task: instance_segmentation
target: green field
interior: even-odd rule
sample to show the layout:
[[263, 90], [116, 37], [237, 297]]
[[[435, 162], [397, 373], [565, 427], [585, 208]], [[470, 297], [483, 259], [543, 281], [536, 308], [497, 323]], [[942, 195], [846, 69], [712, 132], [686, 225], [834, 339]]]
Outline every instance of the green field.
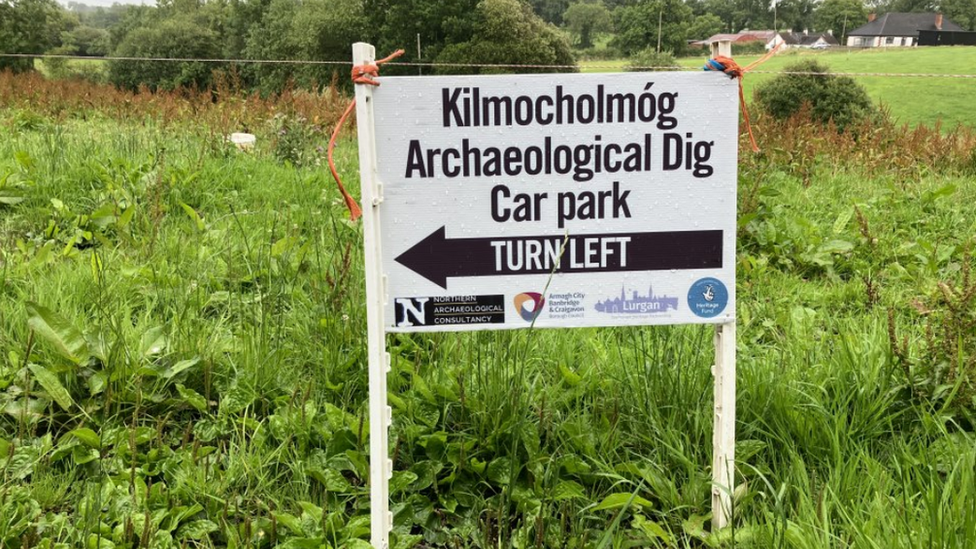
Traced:
[[[921, 124], [932, 125], [940, 121], [945, 128], [952, 128], [959, 124], [973, 126], [976, 120], [972, 113], [972, 106], [976, 101], [976, 79], [939, 78], [877, 77], [859, 76], [855, 80], [864, 86], [874, 101], [887, 107], [896, 121], [912, 125]], [[793, 51], [774, 57], [754, 70], [761, 71], [778, 71], [802, 58], [813, 58], [824, 63], [834, 72], [879, 73], [976, 74], [976, 47], [947, 47], [943, 48], [884, 48], [833, 52], [829, 51]], [[621, 60], [582, 62], [582, 72], [612, 72], [623, 69], [627, 62]], [[750, 74], [744, 80], [747, 99], [752, 97], [751, 92], [755, 85], [771, 77], [767, 74]], [[703, 58], [681, 58], [678, 63], [686, 67], [699, 67], [705, 63]], [[743, 66], [755, 60], [758, 56], [746, 56], [736, 60]]]
[[[871, 73], [976, 74], [976, 47], [946, 47], [942, 48], [884, 48], [860, 50], [826, 51], [790, 51], [774, 57], [755, 69], [759, 73], [751, 74], [744, 80], [746, 97], [751, 99], [755, 85], [775, 76], [764, 72], [778, 71], [801, 59], [813, 58], [824, 63], [834, 72]], [[976, 78], [892, 77], [855, 76], [855, 80], [863, 85], [874, 102], [885, 107], [896, 123], [935, 125], [940, 122], [945, 129], [951, 129], [960, 124], [970, 126], [975, 124], [971, 106], [976, 102]], [[106, 68], [104, 60], [71, 60], [64, 63], [60, 71], [66, 74], [96, 74], [101, 81], [105, 79]], [[618, 72], [625, 70], [628, 61], [622, 59], [580, 62], [580, 70], [587, 73]], [[680, 58], [678, 63], [684, 67], [695, 68], [702, 67], [705, 56]], [[38, 61], [37, 66], [46, 75], [52, 75], [52, 64]], [[737, 59], [743, 67], [758, 58], [758, 56], [744, 56]]]
[[[838, 136], [805, 127], [782, 130], [802, 146], [741, 156], [739, 177], [737, 470], [732, 529], [710, 530], [712, 331], [701, 326], [389, 336], [395, 548], [838, 548], [971, 548], [976, 546], [976, 278], [974, 272], [976, 165], [975, 143], [933, 134], [901, 141], [891, 127], [860, 138], [840, 157]], [[51, 117], [23, 105], [0, 107], [0, 410], [0, 548], [368, 548], [368, 426], [362, 227], [349, 221], [320, 156], [326, 133], [299, 120], [256, 127], [258, 149], [241, 153], [191, 111], [167, 124], [144, 114], [120, 121], [90, 110]], [[338, 146], [339, 169], [357, 196], [356, 141], [346, 138]]]

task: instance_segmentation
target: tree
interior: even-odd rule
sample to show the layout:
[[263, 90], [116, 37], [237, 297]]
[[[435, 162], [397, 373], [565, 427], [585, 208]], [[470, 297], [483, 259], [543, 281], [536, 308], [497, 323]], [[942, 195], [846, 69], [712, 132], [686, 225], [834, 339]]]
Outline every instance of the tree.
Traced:
[[89, 56], [104, 56], [109, 52], [110, 44], [110, 36], [108, 31], [84, 25], [80, 25], [70, 31], [66, 31], [62, 33], [62, 42], [63, 46], [66, 50], [78, 55]]
[[[778, 0], [776, 8], [776, 27], [779, 29], [791, 29], [795, 31], [801, 31], [814, 28], [815, 11], [817, 6], [814, 0]], [[819, 29], [818, 30], [824, 31], [827, 29]]]
[[569, 6], [563, 16], [563, 20], [569, 30], [576, 39], [580, 48], [589, 48], [593, 46], [593, 34], [600, 32], [605, 32], [612, 29], [612, 21], [610, 12], [600, 0], [582, 0]]
[[771, 29], [774, 25], [774, 14], [772, 7], [771, 0], [732, 0], [732, 26], [735, 30], [739, 30], [747, 28], [752, 29]]
[[[348, 62], [351, 54], [351, 44], [368, 39], [369, 25], [362, 2], [355, 0], [309, 0], [300, 4], [290, 0], [272, 0], [259, 22], [251, 27], [244, 51], [246, 57], [254, 59], [286, 59]], [[336, 66], [322, 65], [259, 64], [246, 66], [245, 70], [249, 81], [266, 92], [278, 92], [291, 82], [304, 87], [322, 86], [328, 84], [336, 70]]]
[[[368, 40], [370, 22], [363, 9], [363, 3], [359, 0], [306, 0], [296, 13], [291, 29], [292, 41], [295, 47], [295, 54], [289, 57], [312, 60], [349, 61], [351, 56], [351, 44]], [[306, 87], [312, 87], [326, 85], [337, 71], [336, 66], [303, 66], [298, 74], [298, 83]], [[347, 71], [343, 69], [341, 74], [345, 75]], [[381, 56], [387, 54], [376, 52]]]
[[[64, 13], [54, 0], [0, 0], [0, 53], [17, 53], [40, 54], [60, 44], [60, 35], [65, 22]], [[8, 69], [19, 72], [33, 70], [33, 58], [0, 58], [0, 71]]]
[[867, 11], [860, 0], [824, 0], [815, 12], [815, 19], [817, 28], [822, 31], [831, 30], [840, 38], [842, 44], [846, 44], [846, 33], [863, 25], [868, 21]]
[[976, 0], [942, 0], [940, 7], [944, 16], [950, 19], [965, 29], [976, 31]]
[[827, 67], [813, 60], [804, 60], [786, 67], [783, 71], [807, 74], [783, 74], [761, 84], [756, 90], [755, 94], [757, 102], [763, 110], [778, 119], [786, 119], [798, 113], [805, 105], [809, 106], [811, 115], [814, 120], [823, 123], [833, 122], [839, 129], [843, 129], [871, 114], [874, 110], [870, 99], [863, 87], [850, 77], [831, 75]]
[[245, 52], [249, 35], [259, 30], [270, 5], [271, 0], [231, 0], [224, 27], [225, 31], [223, 41], [224, 56], [233, 59], [246, 57]]
[[686, 34], [689, 39], [703, 40], [722, 32], [724, 25], [722, 21], [718, 16], [711, 14], [706, 14], [695, 17], [689, 27]]
[[564, 23], [564, 15], [570, 3], [570, 0], [530, 0], [530, 3], [535, 13], [545, 21], [556, 25], [560, 25]]
[[890, 12], [907, 12], [926, 13], [938, 11], [938, 0], [892, 0], [885, 11]]
[[[214, 59], [220, 56], [220, 46], [217, 34], [196, 22], [191, 16], [181, 16], [165, 20], [157, 25], [139, 28], [129, 32], [115, 52], [117, 56], [158, 58], [165, 57], [204, 59]], [[213, 63], [197, 62], [110, 61], [109, 78], [117, 86], [128, 89], [135, 89], [144, 84], [153, 89], [170, 89], [193, 86], [204, 89], [210, 86], [212, 71], [219, 66]]]
[[162, 18], [159, 16], [158, 9], [154, 7], [143, 5], [129, 5], [124, 7], [119, 19], [118, 23], [109, 28], [110, 38], [110, 49], [114, 53], [129, 33], [137, 29], [152, 27], [159, 23]]
[[610, 44], [629, 56], [648, 48], [656, 49], [660, 38], [661, 50], [678, 54], [686, 48], [687, 31], [692, 21], [692, 9], [681, 0], [642, 0], [636, 4], [619, 7], [613, 13], [617, 35]]
[[[370, 14], [373, 35], [370, 41], [376, 45], [378, 55], [386, 55], [399, 48], [404, 48], [407, 52], [399, 61], [418, 61], [416, 46], [418, 35], [421, 42], [421, 60], [428, 61], [438, 58], [442, 49], [451, 44], [458, 44], [472, 39], [481, 18], [478, 9], [478, 0], [440, 0], [435, 2], [427, 0], [366, 0], [365, 11]], [[383, 74], [416, 74], [417, 68], [392, 65], [383, 68]]]
[[[568, 41], [555, 27], [542, 21], [529, 7], [518, 0], [481, 0], [477, 5], [474, 32], [470, 39], [445, 46], [435, 61], [441, 63], [474, 64], [478, 63], [497, 64], [576, 65]], [[447, 73], [503, 73], [516, 72], [510, 67], [446, 67], [438, 70]], [[553, 72], [551, 68], [520, 68], [517, 72]], [[565, 72], [573, 69], [558, 69]]]

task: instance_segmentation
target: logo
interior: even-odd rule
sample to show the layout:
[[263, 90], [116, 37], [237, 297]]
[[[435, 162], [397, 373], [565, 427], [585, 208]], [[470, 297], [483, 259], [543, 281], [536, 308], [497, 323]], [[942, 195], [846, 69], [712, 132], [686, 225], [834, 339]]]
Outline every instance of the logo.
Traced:
[[394, 302], [394, 326], [398, 328], [407, 328], [418, 326], [468, 325], [477, 324], [504, 324], [504, 295], [487, 295], [485, 296], [451, 296], [396, 298]]
[[514, 303], [516, 310], [523, 319], [527, 322], [532, 322], [539, 316], [545, 305], [545, 299], [541, 294], [534, 292], [526, 292], [518, 294], [514, 298]]
[[549, 294], [547, 302], [547, 309], [549, 318], [556, 319], [572, 319], [585, 317], [585, 313], [584, 300], [587, 294], [580, 292], [573, 292], [571, 293], [553, 293]]
[[430, 298], [396, 298], [395, 305], [396, 327], [411, 327], [415, 325], [427, 326], [428, 320], [426, 312], [426, 306]]
[[711, 318], [716, 316], [723, 312], [726, 307], [729, 298], [728, 291], [724, 284], [720, 280], [709, 277], [698, 280], [690, 287], [688, 295], [688, 304], [691, 311], [696, 315], [703, 318]]
[[622, 286], [620, 296], [612, 299], [608, 298], [595, 304], [595, 310], [602, 313], [615, 314], [663, 314], [670, 310], [678, 310], [678, 298], [665, 295], [655, 296], [651, 287], [648, 288], [648, 293], [645, 297], [640, 295], [635, 289], [629, 299], [626, 295]]

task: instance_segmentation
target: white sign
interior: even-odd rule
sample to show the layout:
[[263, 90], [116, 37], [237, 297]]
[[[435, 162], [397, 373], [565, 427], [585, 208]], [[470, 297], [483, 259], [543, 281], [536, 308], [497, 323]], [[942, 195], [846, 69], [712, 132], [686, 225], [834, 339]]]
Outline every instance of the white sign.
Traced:
[[[371, 542], [375, 548], [388, 549], [394, 519], [389, 507], [389, 482], [394, 467], [389, 457], [389, 433], [392, 411], [387, 402], [387, 377], [391, 358], [385, 342], [388, 331], [478, 330], [496, 328], [696, 323], [715, 323], [712, 525], [715, 532], [728, 525], [735, 466], [735, 281], [734, 277], [737, 134], [736, 84], [719, 73], [619, 75], [555, 75], [511, 77], [385, 78], [381, 87], [356, 85], [360, 172], [362, 182], [370, 405], [370, 496]], [[376, 51], [370, 44], [353, 45], [353, 66], [374, 63]]]
[[473, 330], [529, 327], [569, 327], [730, 322], [734, 318], [737, 143], [737, 83], [721, 73], [656, 73], [464, 77], [390, 77], [372, 91], [378, 180], [382, 187], [382, 270], [387, 277], [387, 331]]

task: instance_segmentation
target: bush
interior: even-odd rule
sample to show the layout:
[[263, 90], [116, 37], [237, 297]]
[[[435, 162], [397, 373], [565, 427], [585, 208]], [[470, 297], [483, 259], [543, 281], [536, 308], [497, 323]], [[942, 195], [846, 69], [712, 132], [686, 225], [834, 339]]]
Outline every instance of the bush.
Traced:
[[[69, 77], [71, 73], [68, 59], [61, 57], [52, 57], [46, 58], [42, 61], [47, 77], [54, 79], [64, 79]], [[54, 55], [70, 55], [74, 53], [70, 48], [62, 46], [51, 50], [46, 53]]]
[[766, 52], [765, 42], [761, 40], [741, 43], [734, 43], [731, 45], [733, 57], [743, 55], [765, 54]]
[[[445, 46], [436, 59], [437, 63], [458, 64], [562, 65], [569, 66], [576, 64], [569, 43], [565, 35], [535, 15], [529, 6], [516, 0], [481, 0], [477, 5], [474, 33], [470, 40]], [[506, 67], [452, 67], [440, 67], [437, 72], [452, 74], [478, 74], [524, 72], [569, 72], [575, 69], [561, 69], [521, 67], [517, 69]]]
[[[139, 28], [128, 33], [114, 53], [119, 56], [126, 57], [210, 59], [221, 57], [220, 44], [216, 33], [198, 24], [188, 17], [177, 17], [152, 26]], [[217, 64], [202, 62], [118, 61], [110, 61], [109, 77], [112, 83], [123, 89], [134, 90], [145, 84], [152, 90], [171, 90], [183, 87], [195, 87], [203, 90], [210, 86], [212, 69], [220, 68]]]
[[662, 70], [661, 68], [679, 67], [673, 54], [669, 52], [657, 52], [652, 48], [648, 48], [631, 57], [626, 68], [627, 71], [641, 71]]
[[616, 60], [622, 57], [623, 55], [619, 50], [609, 47], [593, 47], [591, 48], [574, 50], [574, 54], [578, 60], [595, 61], [601, 61]]
[[832, 122], [841, 130], [876, 112], [864, 88], [851, 78], [830, 74], [826, 66], [812, 60], [804, 60], [786, 67], [785, 72], [799, 72], [812, 74], [783, 74], [759, 86], [755, 93], [756, 101], [763, 110], [777, 119], [785, 119], [797, 114], [807, 103], [813, 120], [823, 123]]

